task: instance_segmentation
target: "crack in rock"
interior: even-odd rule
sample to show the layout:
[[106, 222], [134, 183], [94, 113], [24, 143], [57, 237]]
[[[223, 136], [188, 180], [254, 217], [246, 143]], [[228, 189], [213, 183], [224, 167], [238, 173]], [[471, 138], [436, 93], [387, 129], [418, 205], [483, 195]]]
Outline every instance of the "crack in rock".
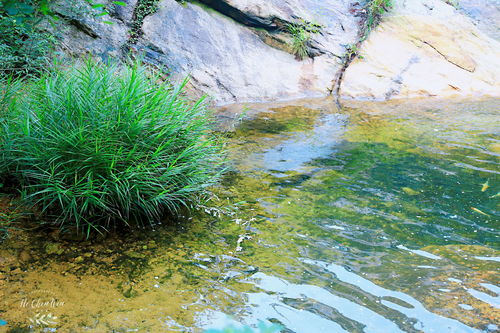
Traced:
[[471, 59], [467, 59], [465, 54], [462, 59], [460, 59], [454, 60], [454, 59], [445, 53], [439, 50], [439, 48], [433, 45], [429, 42], [425, 40], [419, 39], [423, 44], [427, 45], [437, 52], [439, 54], [447, 61], [452, 64], [462, 69], [472, 73], [476, 70], [476, 66], [475, 62]]

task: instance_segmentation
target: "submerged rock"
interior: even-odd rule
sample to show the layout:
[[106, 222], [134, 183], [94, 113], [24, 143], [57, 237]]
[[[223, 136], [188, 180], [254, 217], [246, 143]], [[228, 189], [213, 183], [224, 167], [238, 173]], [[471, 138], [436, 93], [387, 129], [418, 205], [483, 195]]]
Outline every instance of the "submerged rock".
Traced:
[[64, 249], [60, 244], [56, 243], [46, 243], [45, 248], [44, 246], [45, 253], [49, 255], [54, 254], [61, 255], [63, 252], [64, 254]]
[[32, 257], [29, 251], [27, 250], [23, 250], [18, 254], [18, 258], [20, 262], [26, 263], [32, 260]]
[[355, 60], [346, 70], [341, 88], [342, 98], [385, 100], [389, 99], [431, 96], [448, 97], [453, 96], [500, 95], [500, 43], [479, 30], [472, 20], [453, 7], [440, 0], [409, 0], [396, 3], [393, 10], [372, 33], [361, 49], [361, 57]]

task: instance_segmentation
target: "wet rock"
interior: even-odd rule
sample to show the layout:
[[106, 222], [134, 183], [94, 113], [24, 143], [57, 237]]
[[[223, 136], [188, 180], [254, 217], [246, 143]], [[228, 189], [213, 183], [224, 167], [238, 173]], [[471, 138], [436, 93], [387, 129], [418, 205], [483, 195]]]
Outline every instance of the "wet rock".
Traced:
[[370, 36], [361, 48], [360, 52], [363, 57], [357, 59], [347, 68], [341, 87], [341, 97], [351, 99], [366, 99], [383, 100], [400, 98], [438, 96], [442, 97], [487, 95], [500, 96], [500, 43], [478, 30], [473, 21], [451, 6], [439, 0], [409, 0], [404, 2], [395, 2], [395, 7]]
[[196, 260], [206, 262], [213, 262], [214, 260], [213, 256], [208, 255], [203, 253], [196, 253], [195, 255], [194, 253], [193, 259]]
[[252, 266], [248, 266], [243, 269], [243, 271], [244, 273], [251, 274], [257, 273], [259, 270], [259, 268], [257, 267]]
[[132, 298], [136, 296], [137, 296], [138, 292], [136, 290], [135, 291], [131, 285], [130, 287], [123, 291], [123, 296], [127, 298]]
[[147, 256], [145, 254], [134, 251], [127, 251], [123, 253], [130, 258], [139, 259], [143, 259]]
[[62, 248], [60, 244], [56, 243], [49, 243], [45, 244], [44, 250], [46, 254], [51, 255], [53, 254], [60, 255], [64, 252], [64, 248]]
[[26, 263], [27, 262], [31, 261], [32, 258], [30, 252], [26, 250], [22, 250], [19, 254], [18, 257], [19, 261]]
[[242, 273], [234, 271], [228, 271], [222, 275], [222, 279], [223, 281], [227, 281], [236, 277], [240, 276]]
[[23, 271], [19, 268], [14, 266], [12, 267], [11, 268], [10, 274], [12, 275], [15, 275], [23, 273]]
[[7, 332], [12, 333], [30, 333], [34, 331], [27, 327], [13, 327]]
[[74, 259], [74, 263], [80, 263], [84, 261], [84, 258], [81, 256], [79, 256]]
[[410, 196], [415, 196], [420, 194], [421, 193], [409, 187], [403, 187], [401, 188], [404, 192], [405, 193]]
[[60, 230], [58, 229], [51, 232], [50, 235], [51, 239], [55, 241], [55, 242], [64, 241], [77, 242], [81, 242], [86, 240], [86, 236], [83, 232], [78, 230], [75, 228], [68, 228], [70, 229]]

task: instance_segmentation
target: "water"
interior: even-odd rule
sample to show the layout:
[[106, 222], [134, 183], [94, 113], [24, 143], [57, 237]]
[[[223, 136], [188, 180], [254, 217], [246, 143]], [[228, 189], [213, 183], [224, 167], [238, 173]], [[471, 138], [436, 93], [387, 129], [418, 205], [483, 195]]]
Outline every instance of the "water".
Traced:
[[[254, 105], [248, 108], [247, 115], [230, 133], [231, 169], [222, 186], [216, 189], [220, 210], [206, 210], [215, 217], [194, 218], [189, 225], [170, 226], [154, 232], [146, 231], [119, 242], [115, 237], [99, 243], [61, 243], [64, 253], [41, 256], [50, 241], [43, 235], [21, 234], [21, 239], [12, 239], [2, 246], [5, 265], [0, 278], [4, 302], [0, 318], [21, 328], [37, 313], [58, 315], [50, 327], [62, 332], [77, 327], [79, 331], [198, 332], [204, 329], [246, 325], [255, 326], [261, 321], [282, 324], [287, 332], [497, 332], [500, 321], [499, 270], [500, 266], [499, 217], [500, 166], [499, 101], [466, 102], [354, 103], [340, 112], [327, 100], [302, 102], [289, 106]], [[52, 296], [65, 303], [58, 307], [19, 307], [19, 299], [34, 300], [36, 292]], [[231, 118], [239, 107], [220, 111]], [[15, 260], [27, 251], [31, 256], [26, 260]]]

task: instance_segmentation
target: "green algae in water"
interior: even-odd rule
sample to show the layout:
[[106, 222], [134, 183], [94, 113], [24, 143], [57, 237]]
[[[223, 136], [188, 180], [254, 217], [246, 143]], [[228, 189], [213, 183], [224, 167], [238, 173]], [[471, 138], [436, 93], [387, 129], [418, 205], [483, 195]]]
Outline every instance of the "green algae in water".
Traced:
[[[495, 112], [467, 110], [467, 104], [462, 111], [451, 110], [437, 111], [442, 124], [429, 116], [429, 110], [396, 114], [371, 114], [359, 109], [345, 110], [344, 114], [349, 115], [348, 128], [344, 128], [341, 121], [336, 123], [340, 138], [333, 132], [318, 141], [314, 131], [335, 120], [329, 115], [317, 116], [315, 128], [301, 132], [296, 130], [272, 135], [268, 132], [248, 130], [248, 142], [255, 145], [255, 150], [242, 157], [236, 152], [238, 167], [245, 174], [234, 187], [245, 197], [258, 198], [259, 207], [272, 217], [258, 230], [259, 245], [247, 250], [252, 260], [286, 280], [321, 285], [332, 294], [352, 293], [358, 286], [329, 287], [329, 281], [337, 281], [332, 275], [304, 265], [303, 259], [334, 263], [362, 275], [368, 275], [379, 285], [411, 295], [413, 304], [421, 303], [438, 313], [454, 319], [447, 323], [437, 315], [432, 316], [424, 310], [413, 319], [416, 323], [409, 325], [407, 320], [390, 316], [390, 306], [371, 305], [409, 331], [418, 330], [420, 317], [434, 317], [425, 324], [444, 329], [449, 325], [459, 331], [469, 329], [460, 320], [473, 327], [486, 328], [497, 320], [493, 303], [486, 305], [468, 294], [446, 290], [447, 278], [461, 277], [462, 286], [472, 286], [482, 280], [498, 283], [495, 273], [499, 267], [493, 260], [498, 256], [498, 202], [494, 196], [499, 187], [498, 135], [495, 131]], [[479, 313], [471, 317], [456, 305], [449, 307], [439, 299], [460, 299], [473, 304]], [[359, 293], [357, 301], [363, 309], [370, 293]], [[343, 329], [356, 327], [355, 320], [343, 318]], [[488, 189], [489, 196], [480, 189], [487, 178], [494, 188]], [[450, 246], [458, 246], [461, 260], [447, 250]], [[486, 253], [492, 261], [481, 263], [477, 253]], [[456, 112], [469, 113], [468, 119], [457, 119]], [[464, 259], [473, 272], [462, 267]], [[321, 280], [309, 279], [316, 274], [322, 275]], [[489, 215], [478, 214], [475, 208]]]

